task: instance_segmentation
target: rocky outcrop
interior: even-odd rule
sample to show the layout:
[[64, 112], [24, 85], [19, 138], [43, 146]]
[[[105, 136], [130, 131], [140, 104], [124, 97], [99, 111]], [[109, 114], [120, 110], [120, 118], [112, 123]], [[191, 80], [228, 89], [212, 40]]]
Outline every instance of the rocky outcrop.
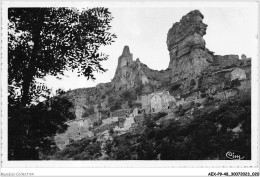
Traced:
[[133, 67], [134, 63], [135, 65], [138, 63], [133, 61], [133, 56], [130, 52], [130, 50], [128, 46], [125, 46], [123, 50], [122, 54], [118, 59], [118, 63], [115, 75], [112, 81], [115, 87], [115, 90], [127, 89], [133, 86], [135, 82], [134, 83], [133, 71]]
[[202, 71], [206, 68], [212, 63], [214, 62], [213, 53], [208, 50], [205, 46], [205, 41], [203, 37], [206, 33], [207, 25], [203, 23], [203, 16], [198, 10], [194, 10], [187, 14], [188, 15], [183, 16], [180, 22], [174, 23], [172, 27], [169, 31], [167, 35], [167, 43], [168, 49], [170, 53], [170, 60], [169, 67], [172, 71], [172, 83], [184, 78], [194, 77], [200, 75]]
[[226, 55], [222, 56], [218, 55], [214, 55], [214, 59], [216, 63], [217, 63], [219, 67], [223, 68], [233, 66], [241, 66], [239, 65], [243, 62], [240, 60], [239, 61], [239, 56], [237, 55]]
[[177, 91], [185, 93], [193, 89], [201, 88], [203, 81], [208, 79], [206, 77], [210, 76], [216, 81], [222, 82], [225, 77], [218, 77], [221, 79], [217, 79], [212, 75], [221, 71], [227, 71], [225, 70], [243, 66], [250, 69], [251, 61], [250, 59], [243, 55], [241, 61], [237, 55], [224, 55], [226, 56], [214, 55], [211, 51], [206, 48], [206, 44], [203, 37], [206, 33], [207, 25], [203, 23], [203, 15], [197, 10], [193, 10], [183, 17], [179, 22], [174, 23], [172, 27], [169, 30], [167, 36], [167, 45], [170, 56], [170, 61], [167, 69], [159, 71], [150, 69], [147, 65], [143, 64], [139, 59], [134, 60], [131, 52], [129, 46], [125, 46], [121, 55], [118, 59], [118, 65], [112, 82], [99, 84], [94, 88], [79, 89], [65, 93], [74, 104], [76, 114], [78, 119], [82, 118], [82, 114], [84, 114], [84, 107], [89, 108], [92, 104], [96, 108], [100, 103], [102, 108], [107, 108], [102, 103], [108, 102], [108, 97], [118, 98], [120, 92], [126, 90], [135, 90], [132, 88], [140, 88], [141, 92], [137, 94], [148, 94], [160, 90], [168, 89], [175, 94], [179, 94]]
[[[231, 99], [238, 100], [243, 96], [250, 96], [251, 86], [251, 59], [242, 54], [241, 61], [237, 55], [216, 55], [206, 48], [206, 44], [203, 37], [206, 33], [207, 25], [203, 23], [203, 16], [198, 10], [194, 10], [181, 18], [180, 22], [174, 23], [167, 35], [167, 44], [170, 55], [170, 62], [167, 69], [159, 71], [150, 69], [147, 65], [143, 64], [139, 59], [134, 60], [133, 55], [130, 51], [129, 47], [125, 46], [121, 55], [118, 59], [118, 65], [114, 77], [111, 82], [98, 84], [96, 87], [90, 88], [78, 89], [68, 92], [63, 95], [73, 102], [75, 115], [77, 119], [67, 123], [69, 127], [65, 133], [56, 136], [55, 140], [61, 149], [65, 147], [69, 143], [69, 139], [76, 140], [97, 135], [107, 134], [109, 129], [118, 132], [126, 131], [132, 135], [141, 134], [145, 128], [147, 121], [147, 115], [149, 115], [149, 120], [155, 120], [152, 116], [160, 118], [155, 125], [163, 125], [167, 119], [171, 119], [180, 120], [182, 124], [190, 121], [199, 114], [219, 109], [220, 105], [226, 102], [230, 104]], [[161, 112], [169, 114], [161, 119], [162, 114], [157, 116], [154, 112]], [[138, 114], [138, 108], [142, 108], [143, 114]], [[163, 90], [167, 90], [170, 92], [159, 92]], [[116, 137], [121, 134], [117, 134], [112, 137]]]
[[[207, 25], [202, 22], [202, 21], [204, 17], [198, 10], [195, 10], [190, 12], [186, 15], [182, 17], [182, 19], [178, 22], [174, 23], [172, 27], [168, 32], [167, 38], [167, 42], [168, 50], [170, 51], [179, 45], [180, 42], [187, 38], [189, 38], [191, 42], [195, 43], [201, 47], [204, 48], [205, 46], [205, 42], [202, 38], [202, 36], [206, 34], [206, 31]], [[193, 35], [197, 36], [193, 39], [192, 39], [191, 35]]]
[[129, 46], [125, 46], [123, 50], [122, 54], [118, 59], [118, 64], [115, 75], [112, 81], [116, 91], [129, 89], [136, 86], [143, 85], [151, 84], [154, 86], [159, 86], [160, 84], [163, 80], [168, 80], [169, 82], [169, 76], [168, 72], [164, 71], [158, 72], [160, 71], [153, 70], [148, 67], [144, 64], [140, 62], [141, 61], [137, 58], [134, 62], [133, 57], [133, 56], [130, 52]]
[[135, 62], [128, 46], [125, 46], [121, 55], [118, 60], [118, 64], [116, 72], [112, 82], [114, 85], [116, 90], [128, 89], [140, 85], [147, 85], [142, 88], [148, 88], [151, 90], [156, 90], [160, 89], [165, 85], [173, 84], [181, 82], [183, 87], [179, 87], [184, 91], [188, 90], [193, 79], [197, 86], [199, 79], [205, 71], [208, 73], [225, 68], [239, 66], [241, 62], [237, 55], [226, 55], [224, 56], [216, 55], [206, 48], [206, 44], [203, 37], [206, 33], [207, 25], [203, 23], [203, 16], [198, 10], [194, 10], [183, 16], [180, 22], [176, 22], [169, 30], [167, 36], [167, 45], [170, 56], [170, 62], [167, 70], [157, 71], [149, 68], [138, 59]]
[[120, 70], [118, 69], [121, 68], [126, 67], [132, 64], [133, 62], [133, 54], [130, 53], [130, 51], [129, 46], [125, 46], [123, 50], [122, 55], [119, 57], [118, 62], [117, 70], [116, 71]]

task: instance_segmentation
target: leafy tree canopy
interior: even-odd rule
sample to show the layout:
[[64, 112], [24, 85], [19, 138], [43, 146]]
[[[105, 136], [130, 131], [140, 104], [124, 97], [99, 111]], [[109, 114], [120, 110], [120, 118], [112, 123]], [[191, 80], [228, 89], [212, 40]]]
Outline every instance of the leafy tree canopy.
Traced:
[[[74, 8], [9, 8], [8, 13], [9, 24], [8, 29], [8, 89], [9, 93], [8, 98], [8, 137], [10, 141], [8, 143], [8, 159], [13, 160], [36, 159], [40, 158], [39, 152], [46, 151], [53, 151], [55, 148], [53, 138], [56, 133], [61, 133], [65, 131], [67, 127], [65, 122], [75, 118], [73, 113], [69, 110], [73, 106], [67, 98], [60, 97], [64, 92], [58, 89], [57, 97], [50, 98], [50, 90], [42, 84], [37, 83], [37, 78], [42, 78], [48, 75], [58, 76], [63, 75], [66, 70], [77, 71], [78, 75], [86, 76], [89, 79], [95, 79], [93, 72], [104, 72], [107, 70], [102, 67], [100, 62], [108, 59], [107, 55], [100, 52], [100, 47], [110, 45], [116, 37], [115, 34], [110, 33], [110, 23], [113, 18], [107, 8], [93, 8], [80, 11]], [[46, 101], [37, 105], [31, 104], [37, 101], [38, 97], [46, 97]]]
[[95, 79], [93, 72], [105, 72], [106, 70], [101, 66], [100, 62], [109, 59], [107, 55], [99, 51], [100, 46], [110, 45], [116, 37], [115, 34], [110, 33], [110, 23], [113, 18], [107, 8], [100, 8], [84, 9], [82, 12], [74, 8], [9, 8], [8, 15], [9, 22], [8, 45], [8, 84], [20, 87], [22, 92], [22, 102], [24, 106], [29, 103], [31, 98], [30, 93], [30, 89], [33, 85], [36, 78], [41, 78], [49, 74], [56, 76], [63, 73], [67, 70], [75, 70], [79, 75], [83, 75], [91, 79]]

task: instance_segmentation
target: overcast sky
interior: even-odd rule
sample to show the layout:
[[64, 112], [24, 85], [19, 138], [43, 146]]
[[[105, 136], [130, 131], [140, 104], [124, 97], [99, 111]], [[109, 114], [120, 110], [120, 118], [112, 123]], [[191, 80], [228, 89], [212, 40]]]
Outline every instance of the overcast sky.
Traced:
[[220, 55], [235, 54], [239, 55], [243, 54], [256, 60], [257, 54], [257, 5], [251, 3], [243, 4], [227, 5], [223, 3], [217, 6], [213, 6], [204, 2], [203, 5], [199, 3], [187, 5], [175, 7], [175, 5], [160, 7], [160, 4], [150, 7], [131, 7], [127, 6], [123, 7], [109, 7], [113, 17], [111, 32], [116, 34], [117, 38], [111, 46], [106, 46], [101, 50], [109, 55], [109, 59], [101, 64], [109, 71], [102, 74], [95, 73], [96, 81], [94, 82], [83, 77], [79, 77], [69, 72], [60, 81], [52, 77], [46, 77], [47, 85], [53, 89], [62, 88], [66, 90], [87, 87], [92, 87], [99, 83], [110, 82], [114, 75], [117, 66], [118, 58], [121, 54], [124, 46], [127, 45], [130, 47], [130, 51], [133, 55], [134, 59], [138, 58], [145, 64], [152, 69], [163, 70], [167, 68], [169, 63], [169, 54], [166, 43], [167, 33], [174, 23], [178, 21], [191, 10], [199, 9], [204, 16], [203, 22], [208, 24], [207, 33], [204, 37], [208, 49]]

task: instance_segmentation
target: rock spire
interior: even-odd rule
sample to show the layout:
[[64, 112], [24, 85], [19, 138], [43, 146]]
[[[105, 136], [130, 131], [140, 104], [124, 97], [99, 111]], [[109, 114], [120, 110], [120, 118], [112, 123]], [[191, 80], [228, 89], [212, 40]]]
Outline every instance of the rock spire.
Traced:
[[180, 79], [193, 77], [201, 74], [202, 71], [210, 65], [213, 61], [213, 56], [211, 52], [205, 47], [205, 42], [203, 37], [206, 33], [207, 25], [203, 23], [203, 16], [198, 9], [190, 12], [186, 15], [181, 18], [180, 22], [173, 23], [173, 25], [169, 30], [167, 36], [167, 46], [169, 51], [170, 57], [170, 62], [168, 68], [172, 69], [173, 73], [172, 72], [173, 77], [172, 82], [174, 82]]

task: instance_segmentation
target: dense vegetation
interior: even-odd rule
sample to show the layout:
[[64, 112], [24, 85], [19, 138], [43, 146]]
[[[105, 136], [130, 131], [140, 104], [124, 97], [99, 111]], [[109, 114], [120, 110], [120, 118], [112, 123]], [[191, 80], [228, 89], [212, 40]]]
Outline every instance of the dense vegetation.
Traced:
[[[60, 133], [66, 130], [66, 121], [75, 118], [70, 111], [72, 104], [65, 98], [50, 98], [50, 90], [45, 86], [40, 89], [35, 89], [39, 83], [37, 83], [37, 79], [50, 75], [58, 77], [68, 70], [77, 71], [78, 75], [86, 76], [89, 79], [95, 79], [93, 72], [104, 72], [107, 70], [101, 66], [101, 62], [108, 59], [108, 56], [99, 50], [101, 46], [110, 45], [116, 37], [115, 34], [110, 33], [110, 23], [113, 18], [107, 8], [98, 7], [94, 8], [79, 10], [75, 8], [8, 8], [8, 15], [8, 98], [8, 160], [34, 160], [39, 159], [42, 153], [51, 154], [55, 148], [53, 137], [56, 133]], [[43, 103], [39, 103], [39, 98], [44, 98], [47, 100]], [[56, 93], [60, 95], [64, 93], [61, 89]]]
[[[114, 141], [108, 141], [105, 148], [107, 156], [104, 159], [117, 160], [152, 160], [156, 159], [167, 160], [196, 160], [219, 159], [223, 159], [225, 158], [223, 154], [226, 150], [233, 150], [246, 153], [246, 159], [251, 159], [251, 98], [247, 95], [228, 100], [220, 104], [217, 108], [213, 109], [217, 105], [212, 102], [207, 106], [210, 111], [204, 111], [196, 110], [194, 113], [194, 118], [189, 121], [177, 120], [171, 119], [166, 123], [158, 125], [156, 124], [156, 120], [160, 119], [165, 114], [161, 113], [152, 118], [147, 115], [144, 122], [144, 131], [138, 134], [134, 134], [130, 132], [119, 136], [112, 136]], [[69, 158], [74, 159], [94, 159], [101, 156], [100, 145], [98, 142], [91, 140], [85, 139], [68, 146], [62, 151], [56, 154], [56, 158], [61, 159], [65, 159]], [[241, 131], [235, 132], [231, 131], [236, 127], [240, 127]]]
[[63, 133], [67, 128], [67, 124], [64, 123], [69, 120], [75, 119], [75, 114], [69, 111], [73, 104], [65, 98], [55, 97], [43, 102], [36, 105], [33, 105], [21, 111], [15, 107], [10, 107], [8, 114], [9, 117], [8, 122], [8, 156], [9, 160], [34, 160], [39, 159], [41, 154], [45, 154], [46, 155], [54, 153], [57, 149], [56, 145], [53, 138], [56, 133]]

